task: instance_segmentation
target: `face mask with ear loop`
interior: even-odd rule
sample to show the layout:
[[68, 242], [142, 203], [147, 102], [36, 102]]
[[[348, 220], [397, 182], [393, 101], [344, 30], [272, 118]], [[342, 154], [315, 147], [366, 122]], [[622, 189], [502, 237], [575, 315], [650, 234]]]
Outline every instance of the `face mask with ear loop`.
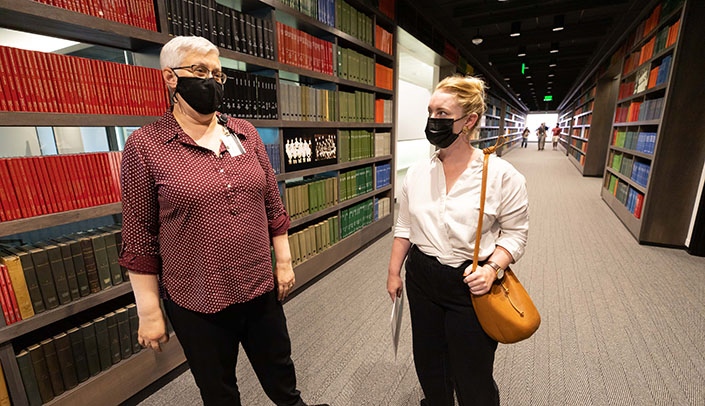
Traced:
[[457, 119], [447, 118], [428, 118], [425, 130], [426, 137], [431, 144], [439, 148], [446, 148], [452, 144], [459, 136], [462, 132], [462, 130], [457, 133], [453, 133], [453, 127], [454, 123], [465, 118], [466, 115]]
[[203, 79], [195, 77], [180, 77], [174, 73], [177, 78], [177, 85], [175, 91], [174, 98], [176, 93], [180, 95], [186, 103], [199, 113], [205, 115], [214, 113], [221, 104], [224, 97], [224, 85], [218, 82], [213, 78]]

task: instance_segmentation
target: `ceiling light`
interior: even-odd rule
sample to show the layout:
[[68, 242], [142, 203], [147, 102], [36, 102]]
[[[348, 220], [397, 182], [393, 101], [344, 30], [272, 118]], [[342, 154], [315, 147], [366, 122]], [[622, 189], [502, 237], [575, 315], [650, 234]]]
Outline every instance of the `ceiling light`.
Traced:
[[559, 43], [557, 42], [553, 42], [551, 45], [550, 53], [558, 53], [559, 51]]
[[531, 79], [533, 77], [531, 75], [527, 75], [526, 77], [527, 79]]
[[511, 25], [511, 31], [510, 35], [511, 37], [515, 37], [520, 36], [520, 22], [513, 22]]
[[557, 65], [557, 60], [555, 58], [551, 58], [549, 63], [549, 67], [556, 67]]
[[505, 77], [504, 79], [505, 81], [509, 81], [511, 79], [509, 77]]
[[555, 77], [555, 73], [551, 72], [548, 74], [548, 77]]
[[555, 17], [554, 15], [554, 20], [553, 31], [560, 31], [564, 29], [564, 15], [556, 15]]
[[483, 38], [481, 37], [479, 32], [479, 28], [478, 27], [476, 35], [471, 39], [471, 42], [475, 45], [479, 45], [483, 42]]
[[526, 46], [522, 45], [523, 46], [519, 46], [519, 48], [517, 56], [522, 57], [526, 56]]

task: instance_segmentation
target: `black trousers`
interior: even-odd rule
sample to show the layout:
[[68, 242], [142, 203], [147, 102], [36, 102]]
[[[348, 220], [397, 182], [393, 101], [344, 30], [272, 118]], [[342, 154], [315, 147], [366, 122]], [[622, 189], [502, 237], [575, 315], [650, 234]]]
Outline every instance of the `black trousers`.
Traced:
[[297, 389], [294, 365], [291, 359], [291, 346], [282, 305], [276, 298], [274, 290], [245, 303], [232, 305], [218, 313], [210, 314], [195, 312], [181, 307], [169, 300], [165, 300], [165, 309], [183, 349], [205, 406], [241, 406], [240, 398], [235, 371], [240, 343], [242, 345], [265, 393], [277, 406], [305, 406]]
[[499, 393], [493, 377], [493, 365], [497, 342], [486, 335], [479, 323], [472, 306], [469, 289], [463, 281], [463, 271], [472, 261], [468, 261], [459, 268], [442, 265], [435, 258], [425, 255], [413, 244], [406, 262], [406, 281], [412, 327], [414, 363], [420, 383], [427, 401], [432, 406], [454, 406], [454, 392], [461, 406], [499, 405]]

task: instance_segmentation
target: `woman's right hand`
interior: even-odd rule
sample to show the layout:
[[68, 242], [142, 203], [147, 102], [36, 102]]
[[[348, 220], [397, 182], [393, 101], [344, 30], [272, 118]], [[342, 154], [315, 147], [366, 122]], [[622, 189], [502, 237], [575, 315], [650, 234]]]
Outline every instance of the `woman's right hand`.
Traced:
[[390, 298], [393, 302], [397, 297], [401, 297], [403, 289], [403, 283], [401, 278], [399, 274], [395, 275], [388, 275], [387, 284], [387, 290], [390, 296]]
[[145, 348], [150, 348], [158, 352], [161, 352], [161, 344], [168, 342], [169, 338], [166, 329], [166, 321], [160, 307], [146, 314], [139, 313], [138, 343]]

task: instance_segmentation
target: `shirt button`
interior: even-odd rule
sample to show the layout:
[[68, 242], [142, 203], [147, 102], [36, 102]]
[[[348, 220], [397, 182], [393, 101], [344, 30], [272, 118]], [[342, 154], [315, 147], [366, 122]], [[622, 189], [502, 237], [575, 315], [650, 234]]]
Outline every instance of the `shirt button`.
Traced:
[[224, 169], [220, 169], [219, 172], [219, 173], [223, 173], [224, 171]]
[[227, 188], [231, 188], [231, 185], [229, 184], [228, 183]]
[[233, 215], [236, 215], [237, 213], [236, 209], [230, 209], [230, 213]]

